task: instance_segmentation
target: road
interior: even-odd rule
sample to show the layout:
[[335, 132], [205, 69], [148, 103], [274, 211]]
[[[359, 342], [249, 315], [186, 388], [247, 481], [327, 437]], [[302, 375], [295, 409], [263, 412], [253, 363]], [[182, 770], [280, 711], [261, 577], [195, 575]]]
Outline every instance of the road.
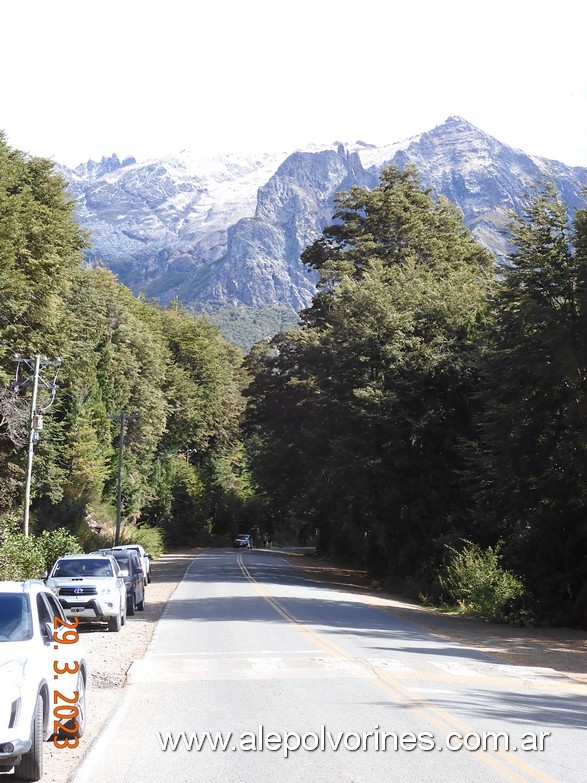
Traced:
[[[451, 642], [406, 623], [357, 593], [340, 591], [308, 580], [278, 554], [268, 551], [209, 550], [196, 557], [166, 607], [144, 658], [132, 664], [122, 704], [74, 776], [73, 783], [238, 783], [378, 783], [386, 780], [401, 783], [523, 783], [586, 783], [585, 732], [587, 725], [587, 689], [552, 670], [508, 666], [471, 648]], [[225, 750], [211, 748], [206, 733], [227, 744]], [[204, 747], [188, 750], [179, 732]], [[485, 740], [489, 750], [466, 750], [481, 745]], [[492, 748], [498, 732], [499, 748]]]

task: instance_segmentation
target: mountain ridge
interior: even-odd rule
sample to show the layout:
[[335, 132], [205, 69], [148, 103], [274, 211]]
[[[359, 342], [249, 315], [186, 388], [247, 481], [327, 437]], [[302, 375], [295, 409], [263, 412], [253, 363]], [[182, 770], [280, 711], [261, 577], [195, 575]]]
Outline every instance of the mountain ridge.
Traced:
[[463, 212], [465, 222], [476, 238], [501, 260], [508, 254], [506, 227], [511, 211], [519, 213], [532, 186], [548, 176], [554, 180], [571, 211], [583, 204], [583, 191], [587, 184], [587, 169], [527, 154], [496, 139], [455, 114], [438, 126], [407, 139], [378, 147], [362, 140], [349, 144], [313, 145], [290, 152], [201, 156], [185, 151], [179, 155], [140, 162], [130, 156], [120, 160], [116, 154], [70, 168], [56, 167], [67, 181], [80, 224], [91, 233], [93, 243], [86, 256], [88, 264], [103, 263], [134, 291], [166, 303], [176, 298], [189, 308], [213, 312], [226, 307], [277, 308], [295, 313], [309, 304], [315, 288], [315, 275], [300, 262], [301, 251], [332, 221], [334, 195], [355, 185], [375, 187], [383, 166], [415, 164], [424, 185], [452, 200]]

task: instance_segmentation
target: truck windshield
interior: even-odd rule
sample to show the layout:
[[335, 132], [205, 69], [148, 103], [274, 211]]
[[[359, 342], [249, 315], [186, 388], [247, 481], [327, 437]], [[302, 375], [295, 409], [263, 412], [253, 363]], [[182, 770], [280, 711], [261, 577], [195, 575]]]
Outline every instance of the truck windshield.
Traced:
[[111, 577], [113, 574], [111, 565], [109, 561], [102, 558], [103, 559], [64, 560], [57, 563], [54, 573], [51, 575], [54, 577], [83, 577], [87, 576], [96, 577]]

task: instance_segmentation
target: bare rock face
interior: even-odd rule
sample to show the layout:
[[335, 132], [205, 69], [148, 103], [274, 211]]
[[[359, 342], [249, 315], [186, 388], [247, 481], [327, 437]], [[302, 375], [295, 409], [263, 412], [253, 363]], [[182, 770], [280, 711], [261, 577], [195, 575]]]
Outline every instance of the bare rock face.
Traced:
[[186, 305], [288, 306], [295, 312], [308, 305], [315, 290], [315, 274], [300, 263], [300, 254], [332, 220], [334, 195], [355, 185], [371, 188], [377, 185], [383, 166], [415, 164], [424, 183], [459, 206], [472, 233], [501, 260], [508, 252], [507, 226], [511, 210], [519, 212], [532, 186], [545, 178], [554, 179], [571, 211], [583, 204], [582, 190], [587, 184], [587, 170], [532, 156], [503, 144], [459, 117], [451, 117], [442, 125], [404, 142], [379, 148], [364, 142], [278, 154], [230, 155], [205, 159], [184, 152], [173, 158], [140, 162], [130, 157], [121, 162], [116, 155], [70, 169], [59, 168], [76, 203], [79, 222], [91, 232], [93, 244], [87, 255], [88, 264], [100, 260], [136, 293], [143, 292], [164, 303], [176, 297]]

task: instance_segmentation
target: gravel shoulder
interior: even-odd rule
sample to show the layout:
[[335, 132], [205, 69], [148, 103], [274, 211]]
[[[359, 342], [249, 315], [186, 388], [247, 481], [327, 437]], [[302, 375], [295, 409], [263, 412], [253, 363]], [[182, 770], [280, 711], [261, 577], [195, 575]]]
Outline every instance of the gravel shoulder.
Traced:
[[127, 618], [125, 626], [117, 633], [102, 630], [103, 626], [80, 628], [80, 640], [88, 665], [90, 680], [87, 694], [88, 728], [76, 749], [57, 749], [51, 741], [45, 744], [45, 770], [42, 783], [66, 783], [82, 760], [123, 697], [126, 674], [132, 662], [142, 658], [151, 639], [157, 622], [166, 604], [198, 550], [191, 550], [165, 554], [152, 564], [152, 581], [146, 588], [145, 610]]
[[514, 626], [487, 622], [479, 618], [444, 612], [412, 603], [394, 595], [373, 588], [372, 582], [363, 570], [340, 567], [307, 553], [288, 554], [288, 559], [307, 577], [340, 589], [359, 591], [374, 605], [441, 637], [473, 647], [509, 664], [523, 666], [549, 668], [587, 685], [587, 632], [569, 628], [519, 628]]

